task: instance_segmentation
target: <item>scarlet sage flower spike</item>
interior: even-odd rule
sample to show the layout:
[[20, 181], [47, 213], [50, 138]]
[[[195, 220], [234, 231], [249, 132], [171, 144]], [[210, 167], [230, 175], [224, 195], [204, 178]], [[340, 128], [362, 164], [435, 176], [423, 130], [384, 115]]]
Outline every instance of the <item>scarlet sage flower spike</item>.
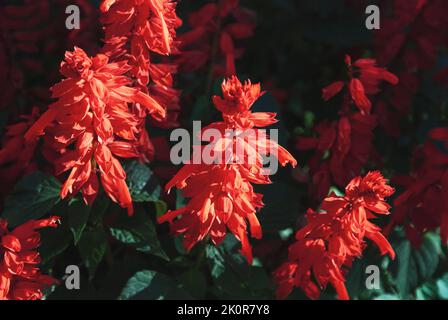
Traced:
[[88, 57], [82, 49], [75, 47], [74, 52], [67, 52], [59, 70], [66, 78], [51, 88], [52, 96], [58, 100], [49, 106], [48, 110], [38, 119], [25, 135], [26, 141], [32, 141], [44, 134], [50, 137], [47, 142], [60, 155], [55, 164], [57, 174], [71, 171], [61, 190], [61, 198], [71, 196], [81, 191], [86, 202], [90, 205], [96, 197], [99, 186], [97, 172], [99, 173], [103, 188], [110, 198], [121, 206], [128, 209], [129, 214], [134, 213], [131, 197], [125, 181], [126, 175], [117, 157], [126, 158], [138, 157], [135, 134], [138, 121], [129, 111], [128, 103], [139, 103], [147, 109], [148, 113], [161, 117], [165, 117], [165, 109], [149, 96], [134, 88], [129, 87], [130, 80], [123, 75], [131, 68], [125, 62], [109, 63], [109, 59], [106, 55], [100, 54], [92, 58]]
[[415, 248], [418, 248], [423, 243], [423, 234], [429, 230], [435, 230], [440, 227], [440, 233], [442, 244], [448, 245], [448, 154], [442, 150], [441, 145], [448, 147], [448, 127], [433, 128], [429, 133], [429, 139], [421, 146], [416, 149], [411, 160], [413, 167], [411, 173], [405, 176], [398, 176], [394, 177], [394, 181], [404, 189], [403, 193], [398, 196], [394, 202], [394, 214], [390, 223], [387, 229], [390, 230], [396, 225], [404, 224], [407, 236]]
[[[179, 99], [180, 91], [175, 89], [173, 83], [173, 76], [177, 71], [177, 65], [168, 60], [166, 56], [178, 53], [178, 43], [176, 39], [176, 30], [182, 23], [175, 13], [176, 3], [170, 0], [104, 0], [100, 6], [101, 14], [101, 20], [104, 26], [105, 43], [101, 52], [109, 56], [112, 62], [127, 61], [130, 67], [128, 74], [133, 81], [132, 86], [150, 96], [167, 110], [167, 117], [156, 117], [156, 125], [162, 127], [174, 127], [178, 126], [177, 118], [180, 110]], [[134, 104], [131, 109], [132, 113], [138, 118], [138, 131], [136, 135], [138, 139], [138, 150], [140, 158], [144, 161], [151, 160], [154, 152], [146, 127], [146, 109], [138, 104]]]
[[[358, 59], [352, 65], [351, 57], [347, 55], [345, 60], [348, 70], [349, 79], [348, 82], [348, 87], [351, 98], [355, 104], [363, 114], [369, 114], [371, 109], [371, 102], [368, 97], [368, 95], [376, 95], [379, 91], [379, 85], [382, 80], [394, 85], [398, 84], [398, 78], [393, 74], [383, 68], [377, 67], [375, 59]], [[340, 92], [346, 84], [342, 81], [337, 81], [322, 89], [322, 98], [327, 101]]]
[[[236, 150], [248, 150], [250, 156], [244, 158], [244, 162], [240, 163], [226, 162], [218, 162], [211, 164], [187, 164], [166, 184], [166, 190], [176, 187], [182, 190], [185, 197], [191, 198], [186, 206], [176, 210], [168, 212], [158, 219], [159, 223], [170, 221], [172, 233], [176, 235], [183, 234], [183, 244], [188, 251], [198, 242], [209, 236], [213, 244], [219, 245], [226, 235], [228, 229], [241, 242], [242, 246], [241, 252], [250, 264], [252, 260], [252, 250], [248, 238], [248, 221], [249, 223], [251, 236], [258, 239], [262, 238], [262, 230], [255, 212], [263, 207], [262, 195], [254, 192], [252, 184], [270, 184], [269, 176], [263, 174], [262, 163], [258, 158], [270, 151], [277, 154], [278, 161], [284, 166], [289, 162], [293, 167], [298, 164], [289, 152], [270, 139], [257, 128], [264, 127], [276, 122], [275, 113], [251, 112], [250, 107], [261, 96], [260, 85], [248, 81], [243, 84], [236, 77], [232, 77], [222, 83], [223, 97], [214, 96], [213, 101], [216, 108], [222, 113], [223, 121], [211, 124], [208, 128], [218, 129], [223, 138], [213, 143], [217, 150], [222, 145], [239, 145]], [[256, 136], [255, 144], [260, 148], [255, 148], [243, 138], [245, 133]], [[231, 138], [225, 137], [225, 130], [233, 130], [241, 133]], [[256, 160], [252, 162], [248, 161], [251, 157]]]
[[389, 214], [389, 206], [384, 199], [394, 194], [394, 189], [388, 185], [379, 171], [369, 172], [364, 178], [358, 177], [353, 179], [345, 189], [345, 196], [338, 196], [332, 195], [324, 199], [321, 208], [324, 212], [318, 213], [310, 209], [307, 214], [308, 224], [296, 233], [296, 242], [290, 246], [288, 260], [274, 272], [274, 279], [278, 285], [277, 294], [278, 298], [286, 298], [296, 286], [301, 288], [310, 299], [317, 299], [324, 288], [329, 284], [335, 288], [339, 299], [350, 299], [344, 284], [344, 275], [354, 259], [360, 257], [366, 246], [364, 238], [368, 238], [376, 244], [382, 255], [387, 254], [394, 260], [395, 253], [388, 241], [381, 233], [381, 229], [368, 220], [375, 218], [375, 214]]
[[38, 265], [40, 262], [40, 256], [36, 249], [40, 244], [40, 236], [37, 230], [41, 228], [48, 227], [56, 228], [59, 217], [54, 216], [47, 219], [37, 220], [31, 220], [17, 227], [11, 231], [8, 230], [8, 225], [6, 220], [0, 219], [0, 300], [37, 300], [42, 299], [43, 295], [42, 290], [47, 287], [58, 283], [57, 280], [49, 276], [41, 274]]
[[6, 127], [5, 138], [0, 149], [0, 180], [2, 181], [2, 185], [0, 188], [0, 193], [7, 192], [11, 190], [10, 186], [14, 184], [19, 177], [36, 169], [37, 165], [34, 159], [35, 151], [37, 145], [37, 141], [25, 141], [24, 136], [26, 132], [39, 117], [39, 111], [37, 107], [34, 107], [30, 114], [20, 116], [21, 121]]
[[236, 74], [235, 70], [235, 60], [240, 58], [244, 50], [238, 45], [238, 41], [244, 39], [251, 37], [255, 28], [255, 13], [241, 6], [238, 0], [218, 0], [218, 1], [207, 3], [197, 11], [191, 14], [188, 20], [188, 24], [191, 29], [179, 36], [180, 48], [182, 52], [178, 59], [181, 69], [188, 72], [197, 70], [205, 66], [208, 62], [212, 62], [213, 73], [217, 76], [231, 76]]

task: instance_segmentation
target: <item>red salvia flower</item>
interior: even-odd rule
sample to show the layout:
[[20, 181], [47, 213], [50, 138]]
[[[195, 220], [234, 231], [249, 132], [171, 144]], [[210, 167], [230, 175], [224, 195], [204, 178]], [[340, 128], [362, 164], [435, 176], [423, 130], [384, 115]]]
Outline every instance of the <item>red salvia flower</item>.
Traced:
[[382, 0], [380, 5], [384, 14], [381, 19], [381, 28], [374, 31], [374, 50], [379, 64], [393, 68], [401, 81], [397, 86], [388, 88], [386, 94], [391, 97], [387, 107], [376, 108], [375, 112], [379, 118], [379, 123], [383, 130], [389, 135], [396, 137], [400, 136], [400, 129], [396, 122], [409, 112], [420, 84], [423, 80], [422, 71], [431, 69], [437, 60], [439, 49], [445, 45], [448, 34], [448, 19], [444, 13], [448, 10], [448, 2], [443, 0]]
[[377, 116], [371, 114], [372, 103], [368, 97], [379, 93], [379, 86], [382, 80], [394, 84], [398, 83], [398, 78], [383, 68], [377, 67], [374, 59], [359, 59], [352, 64], [350, 56], [346, 55], [345, 62], [348, 69], [349, 82], [337, 81], [322, 89], [322, 98], [327, 101], [340, 92], [347, 85], [348, 89], [343, 96], [343, 102], [339, 113], [339, 119], [335, 121], [326, 120], [319, 123], [313, 128], [318, 137], [300, 137], [297, 142], [297, 149], [302, 150], [316, 150], [308, 162], [311, 176], [310, 192], [316, 199], [321, 200], [326, 196], [331, 185], [345, 186], [350, 180], [360, 174], [362, 168], [372, 159], [377, 158], [377, 154], [373, 144], [373, 131], [376, 127], [378, 122]]
[[[394, 182], [404, 188], [404, 192], [394, 200], [394, 214], [387, 230], [392, 230], [392, 227], [398, 224], [405, 224], [407, 236], [416, 248], [422, 243], [422, 239], [421, 235], [426, 231], [440, 229], [440, 233], [443, 244], [448, 244], [448, 154], [440, 150], [432, 141], [428, 140], [422, 147], [418, 147], [414, 154], [413, 161], [414, 167], [412, 172], [407, 176], [398, 176], [394, 178]], [[446, 149], [448, 145], [448, 127], [432, 129], [429, 134], [430, 138], [435, 141], [444, 144]]]
[[[346, 115], [342, 115], [338, 121], [323, 121], [317, 124], [314, 130], [317, 134], [317, 137], [300, 137], [297, 142], [297, 146], [298, 150], [314, 150], [313, 154], [309, 160], [308, 164], [310, 168], [312, 182], [310, 187], [310, 192], [317, 199], [322, 199], [326, 196], [331, 185], [335, 184], [339, 186], [343, 186], [360, 173], [361, 169], [365, 166], [375, 153], [374, 147], [372, 143], [373, 137], [373, 131], [377, 124], [375, 116], [367, 114], [363, 115], [357, 111]], [[329, 151], [329, 157], [326, 156]]]
[[128, 103], [138, 103], [145, 107], [148, 113], [158, 117], [165, 117], [165, 111], [155, 100], [137, 89], [129, 87], [130, 80], [123, 75], [131, 68], [124, 62], [108, 63], [108, 56], [100, 54], [90, 59], [82, 49], [77, 48], [72, 52], [66, 52], [65, 60], [61, 65], [61, 73], [67, 78], [51, 88], [53, 98], [58, 98], [30, 129], [25, 136], [26, 141], [32, 141], [37, 137], [46, 133], [49, 137], [50, 147], [58, 151], [60, 155], [56, 161], [56, 173], [60, 174], [70, 170], [70, 174], [62, 187], [61, 197], [71, 196], [82, 190], [85, 201], [90, 205], [95, 198], [98, 190], [97, 170], [100, 174], [102, 185], [111, 199], [127, 209], [130, 215], [133, 211], [132, 201], [125, 181], [126, 175], [117, 157], [125, 158], [138, 157], [135, 146], [136, 142], [135, 129], [138, 122], [135, 116], [129, 112]]
[[[105, 43], [102, 52], [110, 57], [112, 62], [127, 61], [131, 67], [129, 74], [133, 80], [133, 86], [149, 95], [167, 110], [167, 117], [158, 120], [155, 124], [162, 127], [173, 127], [178, 125], [177, 118], [180, 110], [179, 101], [180, 91], [173, 88], [173, 76], [177, 71], [177, 65], [160, 57], [178, 52], [175, 29], [181, 25], [181, 21], [175, 13], [176, 3], [171, 0], [103, 0], [100, 8], [102, 12], [102, 21], [104, 25], [105, 37]], [[146, 109], [138, 104], [132, 106], [132, 111], [139, 121], [138, 126], [139, 130], [136, 134], [138, 141], [137, 149], [142, 160], [147, 161], [152, 159], [154, 150], [145, 127]]]
[[11, 191], [10, 186], [14, 184], [18, 178], [25, 174], [36, 170], [37, 168], [34, 158], [37, 141], [26, 141], [24, 135], [33, 123], [38, 119], [39, 115], [38, 108], [34, 107], [30, 115], [21, 115], [21, 122], [7, 126], [3, 144], [0, 149], [0, 176], [3, 183], [0, 189], [1, 192], [7, 192]]
[[296, 233], [296, 242], [290, 246], [288, 260], [275, 271], [274, 276], [278, 286], [277, 294], [280, 299], [288, 296], [294, 287], [300, 287], [309, 298], [316, 299], [320, 296], [320, 291], [330, 284], [335, 288], [339, 299], [350, 299], [344, 284], [344, 274], [355, 258], [359, 258], [366, 246], [364, 238], [372, 240], [378, 247], [382, 255], [388, 253], [394, 260], [395, 254], [387, 239], [383, 236], [379, 227], [368, 220], [376, 217], [374, 214], [389, 214], [389, 206], [383, 199], [392, 195], [394, 191], [379, 172], [375, 171], [367, 174], [364, 178], [358, 177], [352, 180], [345, 189], [346, 195], [342, 196], [331, 195], [324, 200], [321, 207], [324, 213], [317, 213], [310, 209], [307, 214], [308, 224]]
[[[218, 76], [224, 75], [228, 77], [236, 74], [235, 59], [239, 58], [244, 51], [237, 45], [237, 41], [248, 38], [252, 35], [255, 27], [254, 18], [254, 13], [240, 6], [238, 0], [219, 0], [219, 1], [206, 4], [197, 11], [191, 14], [188, 23], [191, 28], [191, 30], [179, 36], [180, 46], [182, 53], [178, 61], [182, 69], [188, 72], [197, 70], [201, 68], [211, 61], [214, 74]], [[231, 22], [228, 22], [230, 17]]]
[[40, 256], [36, 249], [40, 244], [40, 236], [36, 229], [47, 227], [57, 227], [58, 217], [51, 217], [47, 219], [37, 220], [31, 220], [17, 227], [13, 231], [9, 231], [6, 220], [0, 219], [0, 300], [35, 300], [42, 299], [43, 295], [42, 290], [47, 287], [58, 283], [57, 280], [49, 276], [41, 274], [38, 265], [40, 262]]
[[[223, 150], [229, 147], [236, 146], [236, 150], [245, 150], [241, 163], [217, 162], [194, 164], [186, 164], [171, 180], [166, 186], [167, 191], [175, 186], [183, 191], [185, 197], [191, 198], [186, 206], [176, 210], [168, 212], [157, 220], [161, 222], [170, 221], [173, 234], [184, 234], [183, 242], [188, 251], [199, 241], [209, 235], [212, 242], [217, 245], [224, 239], [228, 228], [242, 244], [242, 253], [251, 264], [252, 252], [247, 233], [247, 222], [249, 222], [251, 235], [255, 238], [261, 238], [263, 232], [256, 216], [256, 211], [263, 207], [262, 195], [254, 192], [251, 183], [262, 184], [270, 183], [269, 177], [263, 173], [261, 156], [269, 152], [277, 154], [278, 161], [284, 166], [289, 163], [296, 167], [296, 160], [284, 149], [275, 142], [269, 139], [258, 127], [264, 127], [275, 123], [275, 113], [255, 112], [250, 111], [251, 106], [261, 95], [259, 84], [241, 83], [235, 76], [222, 83], [223, 97], [214, 96], [213, 101], [217, 109], [222, 113], [223, 121], [214, 123], [204, 129], [211, 128], [218, 130], [222, 135], [220, 139], [211, 143], [207, 146], [216, 151]], [[230, 129], [235, 130], [238, 134], [234, 137], [225, 136], [225, 131]], [[222, 160], [219, 155], [215, 155], [213, 160]], [[250, 143], [247, 135], [255, 139]]]
[[[350, 56], [347, 55], [345, 60], [348, 70], [349, 79], [348, 84], [348, 88], [352, 99], [355, 104], [364, 115], [370, 113], [371, 107], [371, 102], [367, 96], [377, 94], [379, 91], [379, 85], [381, 81], [385, 81], [395, 85], [399, 82], [396, 76], [385, 69], [376, 66], [376, 61], [372, 59], [358, 59], [352, 64]], [[344, 86], [344, 82], [341, 81], [337, 81], [322, 89], [322, 96], [325, 102], [341, 91]]]

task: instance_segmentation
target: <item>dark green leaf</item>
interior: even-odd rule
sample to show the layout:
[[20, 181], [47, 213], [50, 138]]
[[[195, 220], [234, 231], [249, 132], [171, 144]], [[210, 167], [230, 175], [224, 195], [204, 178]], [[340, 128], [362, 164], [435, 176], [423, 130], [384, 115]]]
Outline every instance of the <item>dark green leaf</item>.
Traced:
[[212, 245], [207, 245], [205, 251], [206, 249], [206, 257], [210, 266], [211, 270], [211, 274], [213, 278], [218, 278], [224, 271], [225, 267], [224, 263], [224, 259], [219, 249]]
[[167, 260], [169, 260], [166, 254], [161, 247], [155, 227], [149, 216], [141, 209], [137, 209], [135, 213], [132, 217], [123, 217], [117, 224], [110, 228], [111, 235], [119, 241], [125, 244], [130, 245], [142, 252], [149, 253]]
[[428, 280], [435, 272], [439, 262], [439, 255], [441, 251], [440, 244], [440, 238], [436, 235], [431, 233], [427, 233], [421, 246], [417, 249], [413, 248], [410, 242], [406, 239], [404, 235], [400, 234], [397, 239], [393, 239], [392, 243], [397, 255], [396, 259], [391, 264], [392, 273], [394, 277], [397, 287], [402, 298], [408, 298], [412, 290], [413, 290], [420, 284]]
[[75, 245], [77, 244], [86, 226], [89, 216], [91, 208], [85, 204], [83, 200], [79, 199], [73, 199], [69, 204], [67, 212], [68, 222], [70, 226], [70, 230], [72, 231]]
[[102, 260], [104, 256], [107, 249], [107, 240], [106, 235], [102, 227], [98, 227], [90, 230], [85, 230], [82, 235], [78, 243], [78, 249], [81, 257], [86, 267], [89, 271], [91, 277], [93, 277], [98, 266]]
[[21, 179], [16, 185], [12, 193], [6, 200], [3, 214], [3, 218], [7, 219], [11, 227], [19, 225], [29, 220], [40, 218], [50, 211], [60, 200], [60, 192], [61, 184], [53, 177], [40, 172], [34, 172]]
[[147, 299], [160, 300], [166, 298], [166, 296], [172, 288], [176, 287], [174, 281], [167, 276], [163, 274], [153, 271], [148, 270], [144, 270], [136, 273], [133, 277], [129, 279], [122, 291], [118, 299], [122, 300], [137, 299]]
[[131, 194], [131, 196], [134, 202], [148, 202], [157, 201], [160, 197], [162, 191], [158, 181], [149, 167], [135, 160], [126, 164], [125, 168], [127, 176], [126, 180]]

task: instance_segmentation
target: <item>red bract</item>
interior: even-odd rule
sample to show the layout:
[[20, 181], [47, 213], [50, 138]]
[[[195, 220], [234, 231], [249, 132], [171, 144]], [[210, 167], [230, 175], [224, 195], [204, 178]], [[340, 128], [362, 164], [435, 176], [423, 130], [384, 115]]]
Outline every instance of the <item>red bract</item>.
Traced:
[[448, 19], [445, 13], [448, 9], [448, 2], [443, 0], [384, 0], [381, 4], [383, 16], [381, 22], [381, 28], [375, 31], [375, 54], [379, 63], [386, 66], [393, 67], [400, 80], [400, 84], [387, 90], [386, 93], [391, 97], [387, 108], [382, 108], [375, 111], [379, 115], [380, 124], [385, 132], [393, 136], [398, 136], [400, 131], [396, 121], [408, 113], [419, 87], [419, 83], [423, 80], [421, 71], [430, 70], [436, 61], [438, 51], [446, 41], [448, 34]]
[[[105, 43], [102, 52], [109, 56], [112, 62], [125, 61], [131, 66], [129, 74], [133, 80], [133, 86], [149, 95], [167, 110], [167, 117], [163, 119], [157, 119], [157, 125], [164, 127], [178, 126], [177, 118], [180, 109], [179, 102], [180, 91], [173, 88], [173, 74], [177, 72], [177, 65], [159, 57], [178, 52], [175, 29], [181, 25], [181, 21], [175, 13], [176, 3], [170, 0], [104, 0], [101, 5], [102, 17], [105, 34]], [[137, 104], [132, 106], [132, 111], [139, 121], [138, 150], [141, 158], [146, 161], [152, 159], [154, 150], [145, 127], [146, 109]]]
[[348, 184], [345, 190], [346, 196], [337, 196], [333, 195], [324, 199], [321, 208], [324, 212], [317, 213], [310, 209], [307, 214], [308, 224], [296, 233], [296, 242], [290, 246], [288, 260], [275, 271], [274, 278], [278, 285], [277, 294], [279, 298], [286, 298], [296, 286], [301, 288], [310, 299], [317, 299], [321, 292], [329, 283], [335, 288], [339, 299], [350, 299], [344, 284], [344, 275], [354, 259], [360, 257], [366, 246], [364, 238], [370, 239], [376, 244], [382, 255], [388, 253], [393, 260], [396, 254], [385, 237], [381, 234], [381, 229], [368, 220], [375, 218], [375, 214], [389, 214], [389, 206], [384, 199], [394, 194], [394, 189], [388, 185], [380, 172], [370, 172], [363, 178], [357, 177]]
[[[203, 130], [212, 128], [218, 130], [221, 134], [221, 138], [200, 149], [208, 148], [213, 151], [211, 164], [202, 163], [198, 164], [186, 164], [166, 186], [167, 191], [175, 186], [183, 191], [184, 196], [191, 199], [185, 207], [169, 212], [159, 218], [159, 222], [169, 221], [174, 234], [184, 234], [183, 242], [187, 250], [191, 249], [196, 243], [209, 235], [212, 242], [217, 246], [224, 239], [228, 228], [242, 244], [242, 253], [251, 264], [252, 252], [247, 233], [247, 222], [249, 222], [251, 235], [255, 238], [261, 238], [263, 232], [256, 216], [256, 211], [263, 207], [262, 195], [254, 192], [251, 183], [262, 184], [270, 184], [270, 179], [263, 169], [262, 156], [269, 153], [276, 154], [278, 161], [284, 166], [289, 163], [296, 167], [296, 160], [285, 150], [258, 128], [267, 126], [276, 122], [275, 113], [258, 112], [254, 113], [250, 111], [251, 106], [261, 95], [259, 84], [252, 84], [248, 81], [242, 84], [235, 76], [223, 82], [222, 87], [223, 97], [214, 96], [213, 101], [217, 109], [222, 113], [223, 121], [214, 123]], [[221, 151], [234, 147], [238, 150], [244, 150], [244, 156], [239, 158], [240, 162], [222, 161]], [[226, 130], [236, 130], [237, 135], [230, 137], [225, 134]], [[240, 155], [232, 151], [233, 160]]]
[[361, 170], [376, 154], [373, 144], [373, 131], [377, 125], [377, 116], [370, 114], [372, 103], [368, 97], [379, 93], [379, 86], [382, 81], [397, 84], [398, 78], [383, 68], [377, 67], [374, 59], [358, 59], [352, 64], [350, 56], [346, 55], [345, 62], [348, 68], [349, 82], [337, 81], [324, 88], [322, 92], [322, 98], [326, 101], [336, 95], [347, 85], [348, 90], [344, 95], [338, 121], [331, 121], [325, 120], [317, 124], [314, 129], [318, 137], [300, 137], [297, 142], [297, 149], [302, 150], [317, 150], [309, 161], [312, 184], [309, 192], [320, 201], [326, 196], [331, 185], [344, 186], [353, 178], [360, 174]]
[[3, 192], [8, 192], [20, 176], [36, 169], [36, 164], [33, 157], [35, 156], [35, 149], [38, 142], [34, 140], [30, 141], [25, 140], [24, 135], [31, 125], [38, 119], [39, 115], [38, 108], [34, 107], [30, 115], [22, 115], [21, 117], [22, 121], [12, 125], [7, 126], [3, 144], [0, 149], [0, 177], [3, 182], [0, 191]]
[[[398, 78], [394, 75], [386, 70], [387, 69], [377, 67], [375, 59], [358, 59], [352, 65], [350, 56], [347, 55], [345, 60], [348, 70], [349, 79], [348, 86], [351, 98], [362, 114], [366, 114], [370, 113], [371, 107], [371, 102], [367, 96], [368, 95], [375, 95], [380, 91], [379, 86], [380, 82], [385, 81], [395, 85], [398, 83]], [[337, 81], [322, 89], [322, 96], [325, 102], [341, 91], [344, 85], [343, 81]]]
[[[359, 174], [361, 170], [371, 158], [375, 151], [372, 143], [373, 137], [373, 131], [376, 126], [376, 120], [374, 116], [370, 115], [363, 115], [359, 113], [353, 113], [342, 117], [337, 121], [332, 122], [324, 121], [317, 125], [315, 129], [319, 137], [300, 137], [297, 142], [297, 148], [300, 150], [315, 150], [315, 152], [308, 162], [312, 176], [311, 193], [318, 199], [324, 198], [328, 193], [329, 188], [333, 183], [340, 186], [344, 186], [353, 178]], [[330, 154], [328, 158], [328, 151]]]
[[6, 220], [0, 219], [0, 300], [37, 300], [42, 299], [43, 295], [42, 290], [47, 287], [58, 283], [57, 280], [49, 276], [41, 274], [38, 265], [40, 262], [40, 256], [36, 249], [40, 244], [40, 236], [36, 229], [47, 227], [57, 227], [58, 217], [51, 217], [47, 219], [37, 220], [31, 220], [17, 227], [13, 231], [9, 231]]
[[[432, 141], [426, 141], [423, 147], [417, 148], [413, 161], [415, 163], [413, 171], [409, 176], [397, 176], [394, 180], [399, 185], [403, 187], [405, 191], [400, 196], [395, 199], [394, 203], [395, 211], [388, 229], [390, 231], [395, 224], [405, 224], [408, 237], [417, 248], [422, 242], [422, 233], [431, 230], [435, 230], [440, 227], [440, 233], [443, 244], [448, 244], [448, 154], [441, 151]], [[439, 128], [431, 130], [429, 134], [433, 140], [443, 143], [448, 147], [448, 128]]]
[[136, 148], [137, 118], [129, 111], [128, 103], [138, 103], [145, 107], [148, 113], [158, 117], [165, 117], [165, 111], [154, 99], [138, 90], [128, 86], [131, 82], [124, 74], [131, 69], [125, 62], [109, 63], [107, 56], [100, 54], [90, 59], [81, 48], [75, 48], [74, 52], [66, 52], [65, 60], [61, 65], [60, 71], [67, 78], [51, 88], [53, 98], [58, 98], [30, 129], [25, 136], [26, 141], [32, 141], [45, 133], [49, 138], [50, 147], [60, 153], [56, 163], [56, 173], [60, 174], [70, 170], [70, 174], [62, 187], [61, 194], [62, 198], [76, 194], [81, 190], [85, 201], [90, 205], [97, 195], [98, 187], [97, 171], [99, 171], [103, 188], [112, 200], [128, 209], [130, 215], [133, 211], [132, 201], [125, 181], [126, 175], [117, 157], [126, 158], [139, 157]]
[[[224, 75], [228, 77], [236, 74], [235, 65], [235, 59], [242, 55], [243, 50], [237, 46], [237, 41], [248, 38], [252, 35], [255, 27], [254, 18], [254, 13], [244, 8], [240, 7], [238, 0], [219, 0], [219, 1], [206, 4], [196, 12], [191, 14], [188, 23], [191, 28], [191, 30], [179, 36], [180, 46], [182, 53], [178, 61], [182, 69], [186, 71], [195, 71], [205, 66], [208, 62], [212, 63], [213, 73], [218, 76]], [[229, 18], [233, 19], [229, 22]]]

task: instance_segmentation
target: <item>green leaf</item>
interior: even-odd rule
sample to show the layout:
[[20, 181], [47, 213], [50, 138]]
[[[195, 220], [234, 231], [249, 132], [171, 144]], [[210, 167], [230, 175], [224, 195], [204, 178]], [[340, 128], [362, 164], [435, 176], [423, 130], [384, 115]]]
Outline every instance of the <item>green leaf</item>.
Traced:
[[213, 278], [218, 278], [224, 271], [225, 270], [224, 259], [219, 249], [212, 245], [207, 245], [205, 250], [206, 257], [211, 269], [211, 274]]
[[428, 282], [417, 288], [415, 292], [415, 296], [417, 300], [428, 300], [437, 299], [438, 293], [437, 285], [433, 282]]
[[110, 228], [110, 232], [113, 237], [124, 244], [131, 245], [139, 251], [152, 254], [166, 260], [170, 260], [163, 250], [158, 239], [156, 229], [149, 216], [141, 209], [137, 208], [135, 214], [131, 217], [122, 218], [117, 224]]
[[91, 208], [85, 204], [83, 200], [79, 199], [73, 199], [69, 204], [67, 211], [68, 221], [71, 231], [73, 235], [74, 243], [76, 245], [81, 237], [82, 234], [86, 226], [90, 213]]
[[146, 299], [159, 300], [164, 299], [172, 288], [176, 287], [175, 282], [167, 276], [163, 274], [154, 271], [148, 270], [138, 271], [133, 277], [131, 277], [128, 281], [122, 291], [118, 299], [120, 300], [139, 299]]
[[60, 190], [61, 186], [60, 182], [53, 177], [40, 172], [34, 172], [21, 179], [16, 185], [11, 195], [6, 199], [3, 214], [3, 218], [7, 219], [10, 226], [13, 227], [33, 219], [39, 219], [51, 210], [60, 200]]
[[155, 201], [154, 204], [156, 212], [156, 216], [159, 217], [163, 215], [167, 212], [168, 208], [168, 206], [165, 201], [157, 200], [159, 201]]
[[126, 180], [131, 194], [131, 196], [134, 202], [152, 202], [156, 201], [160, 198], [162, 190], [160, 185], [155, 176], [149, 167], [135, 160], [128, 162], [125, 166], [127, 176]]
[[438, 295], [440, 299], [448, 300], [448, 273], [446, 273], [446, 274], [436, 281], [437, 291], [438, 289]]
[[397, 239], [392, 240], [392, 244], [396, 252], [396, 259], [391, 264], [392, 274], [395, 280], [397, 287], [402, 298], [408, 298], [412, 290], [413, 290], [420, 284], [428, 280], [435, 272], [439, 262], [439, 255], [441, 251], [440, 238], [435, 234], [431, 233], [427, 233], [422, 244], [418, 249], [412, 248], [411, 243], [407, 240], [403, 234], [400, 234]]
[[448, 272], [441, 277], [437, 279], [429, 281], [417, 288], [415, 293], [416, 299], [421, 300], [441, 300], [439, 299], [448, 300]]
[[103, 258], [107, 249], [107, 240], [106, 235], [102, 227], [97, 227], [94, 229], [84, 231], [78, 243], [78, 249], [81, 257], [86, 267], [89, 271], [90, 277], [93, 278], [96, 270]]

